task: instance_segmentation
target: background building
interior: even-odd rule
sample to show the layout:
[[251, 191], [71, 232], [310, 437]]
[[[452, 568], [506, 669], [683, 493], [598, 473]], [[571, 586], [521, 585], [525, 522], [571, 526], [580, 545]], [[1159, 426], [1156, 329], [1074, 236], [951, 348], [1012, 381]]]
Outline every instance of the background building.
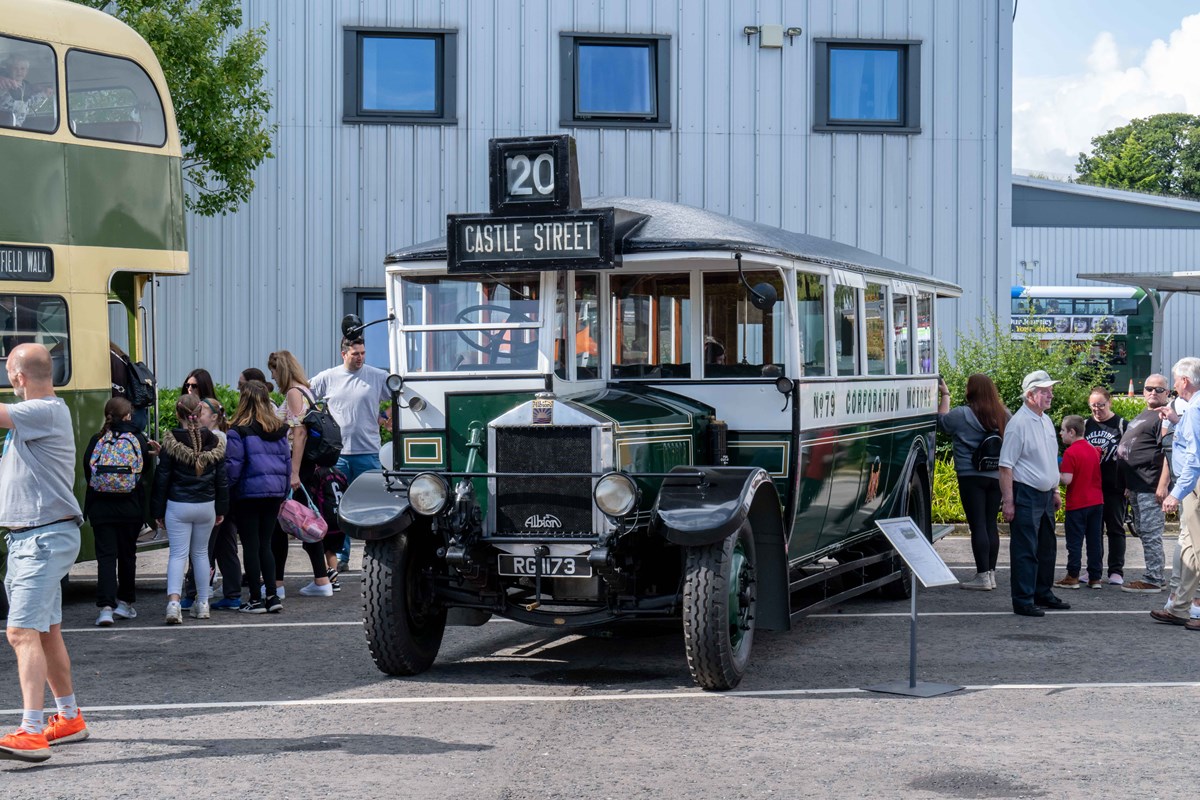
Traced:
[[[266, 78], [274, 93], [275, 157], [260, 169], [253, 198], [234, 215], [190, 221], [192, 277], [164, 282], [159, 361], [164, 386], [198, 365], [229, 383], [245, 365], [263, 366], [271, 349], [291, 348], [312, 373], [337, 361], [337, 322], [347, 309], [381, 316], [384, 254], [443, 234], [446, 214], [487, 209], [487, 140], [494, 137], [570, 132], [577, 140], [584, 195], [632, 195], [674, 201], [855, 245], [964, 286], [964, 298], [939, 306], [946, 332], [969, 327], [1009, 289], [1011, 1], [960, 3], [935, 0], [758, 0], [652, 1], [457, 0], [245, 2], [247, 25], [270, 25]], [[367, 346], [374, 361], [385, 362], [382, 325]]]

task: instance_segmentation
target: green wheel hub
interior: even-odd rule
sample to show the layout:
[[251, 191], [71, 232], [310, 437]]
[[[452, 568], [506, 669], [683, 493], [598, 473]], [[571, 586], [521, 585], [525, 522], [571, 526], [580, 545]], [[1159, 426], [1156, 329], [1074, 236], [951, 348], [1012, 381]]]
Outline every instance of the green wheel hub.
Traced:
[[750, 612], [752, 607], [753, 577], [753, 565], [746, 552], [743, 542], [739, 540], [736, 544], [731, 557], [730, 579], [728, 585], [728, 621], [730, 633], [730, 643], [734, 649], [739, 647], [746, 632], [750, 627]]

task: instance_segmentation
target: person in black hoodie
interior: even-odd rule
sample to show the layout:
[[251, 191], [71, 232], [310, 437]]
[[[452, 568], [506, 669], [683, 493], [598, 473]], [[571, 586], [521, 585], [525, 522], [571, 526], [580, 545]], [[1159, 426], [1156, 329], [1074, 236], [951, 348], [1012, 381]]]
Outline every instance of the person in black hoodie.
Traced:
[[[147, 457], [157, 450], [132, 421], [133, 406], [125, 397], [112, 397], [104, 407], [105, 421], [100, 431], [91, 437], [84, 454], [82, 465], [88, 485], [83, 512], [93, 528], [97, 561], [97, 626], [111, 626], [115, 619], [134, 619], [137, 615], [135, 608], [136, 542], [143, 523], [144, 494], [142, 476]], [[97, 445], [103, 440], [105, 444], [97, 454]], [[128, 465], [114, 462], [133, 461]]]
[[[208, 541], [213, 527], [221, 523], [228, 509], [229, 496], [225, 460], [226, 444], [199, 422], [200, 399], [194, 394], [181, 397], [176, 405], [176, 413], [181, 425], [165, 436], [161, 444], [159, 465], [155, 475], [151, 510], [158, 526], [167, 530], [170, 551], [167, 575], [168, 600], [165, 617], [166, 624], [182, 623], [180, 599], [189, 552], [197, 575], [209, 575]], [[196, 600], [191, 609], [193, 618], [206, 620], [210, 616], [209, 596], [211, 588], [207, 581], [200, 581]]]

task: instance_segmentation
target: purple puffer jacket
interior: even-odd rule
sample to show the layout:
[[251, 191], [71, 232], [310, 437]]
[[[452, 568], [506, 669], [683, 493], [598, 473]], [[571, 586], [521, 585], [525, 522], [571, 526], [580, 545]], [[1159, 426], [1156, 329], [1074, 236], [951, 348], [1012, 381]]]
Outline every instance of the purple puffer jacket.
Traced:
[[284, 498], [288, 494], [291, 471], [291, 452], [287, 437], [287, 426], [281, 426], [276, 432], [266, 433], [257, 423], [230, 428], [227, 434], [226, 452], [228, 479], [232, 499], [268, 498]]

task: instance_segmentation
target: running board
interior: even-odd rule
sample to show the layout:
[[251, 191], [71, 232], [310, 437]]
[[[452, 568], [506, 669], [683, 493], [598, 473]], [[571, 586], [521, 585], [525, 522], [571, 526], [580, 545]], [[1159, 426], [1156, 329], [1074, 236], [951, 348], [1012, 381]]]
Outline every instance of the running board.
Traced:
[[[789, 583], [791, 611], [790, 619], [793, 623], [803, 617], [872, 591], [902, 577], [902, 573], [898, 569], [877, 578], [867, 579], [867, 569], [878, 564], [891, 563], [896, 557], [894, 552], [889, 549], [883, 552], [865, 556], [805, 575]], [[834, 578], [857, 575], [862, 582], [832, 594], [828, 593]]]
[[835, 595], [829, 596], [805, 606], [791, 613], [791, 619], [793, 623], [804, 617], [879, 588], [893, 581], [901, 578], [901, 573], [897, 571], [889, 575], [843, 591]]
[[941, 524], [939, 525], [934, 525], [932, 529], [932, 541], [936, 542], [953, 532], [955, 528], [955, 525], [945, 524]]

